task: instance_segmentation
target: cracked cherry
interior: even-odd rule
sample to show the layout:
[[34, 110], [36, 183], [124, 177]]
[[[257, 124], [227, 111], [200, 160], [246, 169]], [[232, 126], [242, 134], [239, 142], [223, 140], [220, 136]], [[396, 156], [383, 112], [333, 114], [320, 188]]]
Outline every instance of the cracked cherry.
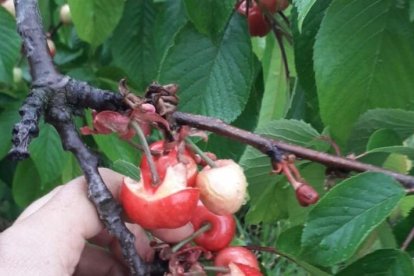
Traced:
[[164, 180], [155, 191], [144, 185], [142, 180], [138, 182], [125, 176], [121, 187], [120, 200], [126, 214], [131, 221], [142, 226], [143, 228], [152, 230], [153, 229], [166, 228], [171, 229], [183, 226], [190, 221], [199, 199], [199, 190], [195, 188], [187, 187], [186, 180], [186, 168], [181, 162], [175, 165], [168, 167], [166, 173]]
[[[191, 187], [195, 186], [196, 177], [198, 172], [197, 169], [197, 165], [191, 154], [186, 148], [180, 157], [178, 151], [177, 147], [172, 148], [169, 152], [164, 152], [164, 141], [160, 140], [151, 144], [150, 147], [151, 151], [160, 152], [160, 155], [154, 155], [153, 158], [157, 171], [161, 181], [163, 180], [166, 174], [168, 167], [172, 166], [180, 162], [181, 157], [181, 161], [185, 164], [187, 170], [186, 171], [187, 186]], [[156, 186], [152, 185], [151, 173], [148, 161], [145, 155], [142, 159], [140, 166], [143, 178], [144, 184], [149, 188], [151, 187], [156, 190]]]
[[222, 249], [228, 246], [232, 240], [235, 234], [236, 224], [234, 219], [232, 215], [228, 215], [220, 216], [213, 213], [206, 208], [203, 204], [199, 203], [196, 208], [191, 219], [191, 223], [196, 231], [208, 223], [210, 225], [210, 229], [205, 232], [194, 238], [194, 242], [207, 250], [212, 251], [217, 251]]

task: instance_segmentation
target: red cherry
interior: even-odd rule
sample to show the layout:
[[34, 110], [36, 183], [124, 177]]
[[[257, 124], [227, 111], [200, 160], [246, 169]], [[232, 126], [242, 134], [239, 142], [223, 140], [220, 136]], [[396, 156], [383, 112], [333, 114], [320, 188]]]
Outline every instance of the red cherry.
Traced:
[[251, 36], [260, 36], [260, 37], [264, 36], [269, 32], [271, 28], [269, 24], [266, 20], [264, 16], [261, 12], [259, 6], [254, 6], [256, 7], [252, 7], [249, 11], [248, 20], [249, 32]]
[[[214, 265], [217, 266], [231, 267], [230, 263], [236, 264], [241, 270], [246, 269], [244, 266], [247, 266], [255, 270], [255, 272], [260, 271], [259, 264], [257, 260], [255, 255], [249, 250], [243, 247], [227, 247], [220, 251], [217, 255], [214, 261]], [[245, 275], [250, 275], [249, 273]]]
[[168, 168], [164, 180], [155, 192], [147, 189], [142, 180], [137, 182], [127, 177], [124, 180], [121, 187], [120, 198], [121, 203], [124, 208], [125, 212], [131, 221], [138, 224], [147, 229], [152, 229], [167, 228], [171, 229], [183, 226], [189, 222], [197, 205], [199, 197], [199, 190], [195, 188], [188, 188], [186, 182], [186, 170], [184, 165], [180, 163]]
[[[178, 151], [176, 147], [172, 149], [166, 153], [164, 151], [164, 141], [160, 140], [150, 145], [150, 149], [161, 153], [161, 155], [154, 155], [153, 157], [156, 167], [159, 176], [161, 181], [164, 179], [168, 167], [172, 166], [179, 163], [178, 155]], [[181, 157], [186, 166], [187, 170], [187, 186], [194, 187], [198, 170], [197, 169], [197, 165], [194, 160], [191, 153], [186, 149]], [[152, 185], [151, 177], [151, 173], [148, 161], [145, 155], [142, 159], [140, 166], [143, 178], [144, 184], [149, 189], [151, 186], [154, 192], [157, 188]]]
[[297, 188], [295, 192], [296, 192], [296, 196], [299, 202], [302, 206], [308, 206], [315, 203], [319, 200], [319, 196], [317, 192], [315, 191], [313, 187], [307, 184], [303, 184]]
[[217, 251], [222, 249], [228, 246], [232, 240], [235, 234], [236, 224], [234, 219], [232, 215], [219, 216], [213, 213], [200, 203], [199, 203], [196, 208], [191, 219], [191, 223], [196, 231], [204, 225], [208, 223], [212, 226], [209, 230], [196, 237], [194, 240], [195, 243], [210, 251]]
[[268, 9], [271, 13], [275, 13], [278, 3], [281, 0], [261, 0], [260, 2], [263, 6], [264, 7]]

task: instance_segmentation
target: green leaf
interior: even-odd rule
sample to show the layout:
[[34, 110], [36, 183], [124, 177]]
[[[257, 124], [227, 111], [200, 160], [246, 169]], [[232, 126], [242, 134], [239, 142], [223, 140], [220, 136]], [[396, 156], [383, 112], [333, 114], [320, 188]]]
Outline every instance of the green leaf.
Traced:
[[[3, 159], [11, 148], [12, 130], [14, 124], [17, 123], [20, 117], [18, 111], [20, 104], [11, 104], [7, 109], [0, 113], [0, 128], [2, 132], [2, 135], [0, 135], [0, 160]], [[0, 35], [1, 37], [1, 32]]]
[[62, 170], [61, 184], [62, 183], [66, 183], [75, 178], [82, 175], [83, 174], [81, 168], [80, 168], [78, 163], [77, 160], [73, 154], [70, 154], [67, 159], [67, 161], [65, 165]]
[[138, 181], [141, 179], [140, 172], [140, 168], [135, 164], [128, 162], [124, 160], [119, 159], [114, 162], [112, 166], [112, 169], [118, 172], [135, 180]]
[[39, 172], [37, 170], [35, 165], [31, 159], [27, 159], [18, 163], [16, 170], [13, 180], [12, 189], [13, 197], [16, 203], [21, 207], [25, 207], [35, 200], [41, 193], [41, 180]]
[[174, 82], [180, 84], [180, 110], [190, 112], [217, 117], [231, 123], [240, 114], [246, 105], [254, 80], [254, 71], [253, 67], [255, 60], [251, 50], [250, 39], [245, 31], [246, 22], [240, 15], [234, 14], [224, 30], [221, 36], [213, 41], [209, 38], [199, 33], [190, 25], [186, 25], [176, 37], [175, 44], [170, 50], [161, 68], [160, 75], [160, 82], [165, 83]]
[[305, 19], [315, 3], [316, 2], [318, 2], [315, 0], [293, 0], [293, 3], [296, 7], [298, 11], [298, 28], [301, 33], [302, 30], [302, 26]]
[[205, 0], [201, 1], [197, 0], [184, 0], [185, 5], [187, 14], [189, 18], [199, 32], [208, 35], [212, 37], [217, 34], [223, 29], [229, 18], [233, 10], [234, 6], [234, 1], [230, 0]]
[[101, 44], [113, 31], [117, 25], [121, 17], [124, 6], [124, 0], [91, 0], [87, 1], [79, 0], [68, 0], [74, 25], [79, 36], [83, 40], [91, 44], [94, 49]]
[[[411, 211], [407, 217], [400, 221], [394, 226], [393, 231], [395, 235], [395, 237], [398, 243], [399, 247], [403, 246], [409, 236], [410, 235], [413, 228], [414, 214], [414, 210], [411, 210]], [[414, 243], [411, 241], [408, 245], [406, 249], [409, 253], [414, 251]]]
[[409, 17], [411, 22], [413, 22], [414, 20], [414, 0], [409, 0]]
[[158, 74], [159, 65], [164, 61], [168, 50], [173, 46], [175, 37], [180, 29], [184, 26], [187, 20], [183, 1], [165, 1], [162, 5], [153, 3], [153, 1], [147, 0], [135, 1], [129, 0], [126, 4], [123, 16], [118, 26], [114, 32], [110, 47], [113, 55], [114, 63], [121, 68], [127, 73], [128, 79], [132, 81], [135, 87], [140, 90], [144, 90], [152, 81], [159, 79]]
[[302, 236], [303, 256], [313, 263], [327, 266], [339, 263], [348, 259], [355, 253], [359, 246], [374, 228], [383, 222], [404, 196], [405, 191], [395, 180], [388, 176], [382, 174], [367, 172], [348, 179], [340, 183], [327, 193], [314, 208], [310, 213]]
[[[277, 45], [273, 36], [266, 36], [266, 45], [263, 54], [262, 62], [263, 66], [263, 73], [265, 88], [265, 90], [260, 112], [259, 125], [261, 125], [270, 121], [283, 118], [288, 108], [289, 94], [290, 87], [289, 82], [286, 77], [278, 43]], [[287, 42], [285, 46], [287, 54], [290, 58], [292, 55], [292, 48]]]
[[401, 276], [414, 275], [414, 270], [413, 263], [410, 256], [406, 253], [399, 250], [391, 249], [384, 249], [382, 250], [378, 250], [360, 259], [347, 267], [338, 273], [337, 276], [350, 276], [359, 275], [363, 276], [376, 275], [387, 276], [385, 275], [394, 276]]
[[140, 155], [137, 149], [134, 148], [125, 141], [120, 139], [117, 134], [110, 134], [106, 135], [92, 135], [95, 141], [98, 146], [100, 151], [106, 155], [110, 160], [114, 162], [119, 159], [123, 159], [129, 162], [137, 164]]
[[[313, 57], [315, 38], [318, 31], [326, 10], [330, 4], [332, 0], [326, 0], [322, 1], [316, 1], [305, 18], [302, 25], [302, 31], [299, 31], [298, 22], [298, 13], [296, 8], [292, 9], [292, 29], [295, 63], [298, 78], [298, 82], [295, 86], [295, 97], [292, 102], [290, 113], [296, 112], [295, 116], [291, 118], [303, 119], [319, 129], [323, 128], [319, 113], [319, 105], [317, 95], [315, 77]], [[298, 105], [300, 101], [302, 97], [302, 104]], [[298, 113], [302, 113], [300, 117]]]
[[364, 152], [367, 144], [372, 134], [379, 129], [388, 129], [395, 132], [402, 141], [412, 135], [412, 123], [414, 120], [414, 112], [397, 109], [373, 109], [375, 110], [370, 110], [360, 116], [352, 131], [349, 141], [348, 146], [349, 151], [352, 151], [356, 153], [360, 153]]
[[39, 137], [33, 140], [29, 148], [32, 160], [38, 171], [41, 179], [41, 187], [44, 188], [44, 185], [53, 181], [57, 179], [62, 173], [64, 166], [65, 166], [69, 156], [69, 154], [63, 150], [60, 138], [54, 127], [48, 124], [43, 124], [39, 125], [40, 131]]
[[344, 143], [348, 137], [353, 124], [358, 119], [359, 115], [370, 109], [378, 107], [389, 107], [409, 109], [414, 107], [414, 79], [412, 75], [414, 60], [414, 34], [412, 30], [414, 25], [409, 22], [407, 10], [394, 0], [375, 1], [368, 5], [364, 1], [334, 0], [329, 7], [321, 25], [314, 48], [314, 63], [322, 121], [328, 126], [335, 139], [340, 143]]
[[20, 53], [20, 39], [16, 31], [16, 25], [15, 20], [11, 14], [0, 5], [0, 82], [11, 84], [13, 80], [13, 68], [17, 61]]
[[288, 195], [289, 190], [289, 186], [275, 185], [275, 180], [273, 180], [273, 183], [269, 182], [265, 183], [255, 183], [251, 182], [254, 186], [249, 188], [249, 194], [253, 194], [252, 190], [260, 189], [263, 192], [250, 197], [250, 207], [245, 219], [248, 224], [258, 224], [262, 222], [267, 223], [273, 222], [279, 219], [283, 219], [288, 218], [288, 215], [286, 205], [286, 198]]
[[367, 151], [374, 149], [382, 147], [392, 146], [397, 145], [401, 145], [403, 141], [401, 139], [395, 131], [388, 129], [379, 129], [373, 133], [369, 139], [367, 146]]

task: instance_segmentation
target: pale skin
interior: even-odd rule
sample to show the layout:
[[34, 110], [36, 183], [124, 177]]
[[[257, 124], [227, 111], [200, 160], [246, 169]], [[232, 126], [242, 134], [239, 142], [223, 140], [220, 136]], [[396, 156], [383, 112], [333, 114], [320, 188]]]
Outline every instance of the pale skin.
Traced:
[[[104, 228], [92, 203], [87, 199], [86, 183], [84, 177], [79, 177], [62, 186], [56, 188], [30, 205], [18, 218], [13, 225], [0, 234], [0, 275], [98, 275], [128, 275], [128, 269], [122, 262], [119, 250], [112, 252], [107, 248], [113, 248], [115, 241]], [[154, 252], [149, 245], [149, 241], [144, 231], [138, 225], [128, 224], [129, 229], [136, 235], [136, 246], [139, 254], [145, 261], [151, 261]], [[107, 169], [99, 169], [104, 181], [116, 199], [117, 198], [122, 180], [122, 175]]]

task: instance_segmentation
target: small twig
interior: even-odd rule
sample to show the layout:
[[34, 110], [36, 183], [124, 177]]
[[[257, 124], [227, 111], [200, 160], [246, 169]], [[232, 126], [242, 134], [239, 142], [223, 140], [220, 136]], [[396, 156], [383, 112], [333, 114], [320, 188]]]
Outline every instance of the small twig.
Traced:
[[413, 227], [409, 234], [406, 238], [401, 247], [401, 250], [405, 251], [408, 247], [414, 238], [414, 227]]

